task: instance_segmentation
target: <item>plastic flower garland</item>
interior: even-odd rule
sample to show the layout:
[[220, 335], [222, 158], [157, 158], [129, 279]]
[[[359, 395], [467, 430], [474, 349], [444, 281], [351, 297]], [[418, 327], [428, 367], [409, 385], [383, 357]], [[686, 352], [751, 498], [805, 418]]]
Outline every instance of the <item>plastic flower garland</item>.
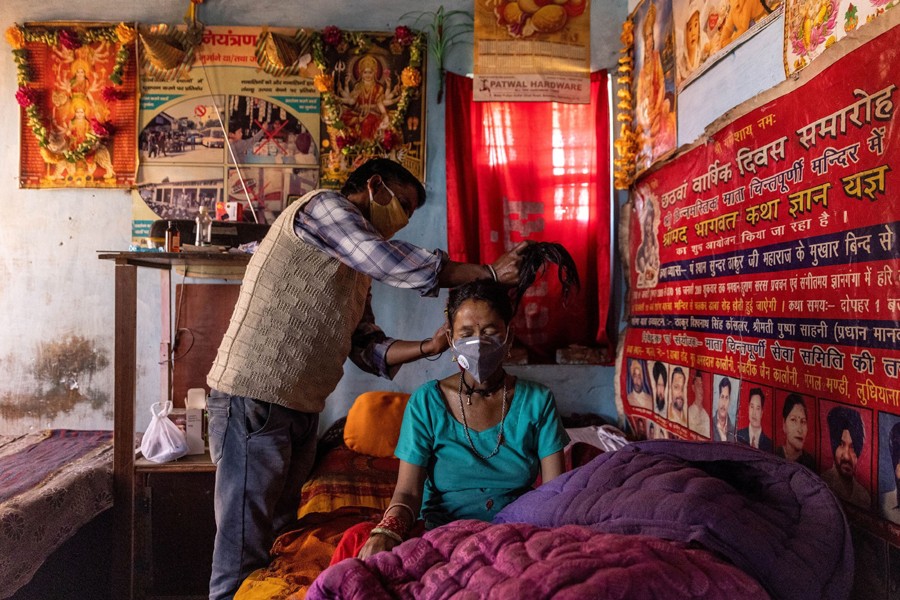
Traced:
[[618, 157], [614, 159], [614, 184], [617, 189], [628, 189], [634, 181], [636, 166], [636, 158], [638, 146], [637, 136], [633, 126], [633, 101], [632, 94], [633, 72], [633, 53], [634, 47], [633, 22], [630, 18], [623, 23], [620, 39], [623, 45], [620, 51], [620, 57], [618, 61], [617, 94], [618, 98], [616, 120], [621, 123], [619, 135], [614, 144]]
[[[10, 46], [17, 66], [17, 80], [18, 88], [15, 95], [18, 103], [25, 111], [27, 122], [44, 154], [50, 145], [49, 133], [38, 105], [38, 91], [31, 86], [31, 71], [28, 64], [29, 56], [25, 44], [31, 42], [40, 42], [52, 47], [62, 46], [71, 51], [93, 42], [104, 41], [118, 43], [114, 66], [109, 77], [114, 86], [108, 86], [101, 91], [102, 96], [107, 102], [124, 97], [124, 92], [116, 88], [122, 84], [124, 70], [129, 58], [129, 45], [134, 42], [136, 34], [135, 29], [123, 22], [115, 26], [90, 28], [32, 29], [13, 25], [6, 30], [5, 37]], [[84, 160], [86, 156], [95, 150], [99, 141], [112, 135], [114, 128], [110, 123], [91, 118], [91, 126], [84, 139], [77, 147], [58, 152], [66, 161], [72, 163]]]
[[328, 26], [320, 33], [313, 33], [312, 57], [320, 73], [314, 78], [314, 87], [321, 93], [322, 107], [322, 117], [328, 128], [336, 131], [334, 142], [343, 155], [358, 154], [375, 155], [389, 152], [401, 141], [395, 130], [401, 126], [414, 92], [422, 84], [422, 57], [425, 46], [425, 34], [414, 31], [405, 26], [398, 26], [390, 43], [391, 52], [401, 54], [405, 48], [409, 48], [410, 54], [409, 64], [401, 72], [402, 93], [390, 120], [390, 128], [384, 131], [380, 139], [372, 140], [358, 140], [341, 119], [342, 111], [341, 102], [334, 92], [334, 79], [325, 60], [325, 46], [333, 47], [340, 55], [351, 49], [356, 54], [364, 54], [372, 43], [363, 33], [344, 31], [334, 26]]

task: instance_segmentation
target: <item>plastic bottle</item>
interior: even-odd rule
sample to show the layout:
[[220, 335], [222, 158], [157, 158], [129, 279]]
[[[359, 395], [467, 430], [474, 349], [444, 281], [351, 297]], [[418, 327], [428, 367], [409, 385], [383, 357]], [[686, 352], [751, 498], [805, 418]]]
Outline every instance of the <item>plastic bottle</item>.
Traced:
[[195, 219], [195, 246], [206, 246], [211, 244], [211, 235], [212, 219], [209, 214], [207, 206], [200, 206], [198, 215]]
[[168, 221], [168, 227], [167, 227], [165, 240], [166, 244], [166, 252], [176, 253], [181, 251], [180, 232], [174, 221]]

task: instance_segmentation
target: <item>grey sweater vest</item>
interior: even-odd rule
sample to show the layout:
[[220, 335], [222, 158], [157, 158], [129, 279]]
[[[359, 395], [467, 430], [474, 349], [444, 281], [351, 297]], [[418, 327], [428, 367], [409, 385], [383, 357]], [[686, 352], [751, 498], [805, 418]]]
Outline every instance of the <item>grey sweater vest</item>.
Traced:
[[274, 403], [302, 412], [321, 412], [329, 395], [342, 377], [343, 365], [351, 350], [351, 337], [363, 314], [370, 283], [369, 278], [300, 240], [293, 229], [294, 216], [319, 190], [315, 190], [290, 205], [276, 220], [248, 264], [234, 312], [207, 379], [208, 386], [223, 392]]

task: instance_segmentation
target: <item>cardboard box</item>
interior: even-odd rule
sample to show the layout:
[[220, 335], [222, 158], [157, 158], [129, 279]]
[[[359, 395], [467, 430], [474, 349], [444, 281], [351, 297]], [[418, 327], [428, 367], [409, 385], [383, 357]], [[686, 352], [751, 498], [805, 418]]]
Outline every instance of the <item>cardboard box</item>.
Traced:
[[185, 432], [188, 445], [188, 455], [205, 454], [205, 444], [203, 432], [204, 412], [202, 409], [189, 408], [191, 409], [176, 408], [171, 410], [168, 416], [180, 429]]
[[243, 221], [243, 216], [244, 208], [241, 202], [228, 201], [230, 202], [217, 202], [215, 219], [220, 220], [235, 221], [239, 222]]

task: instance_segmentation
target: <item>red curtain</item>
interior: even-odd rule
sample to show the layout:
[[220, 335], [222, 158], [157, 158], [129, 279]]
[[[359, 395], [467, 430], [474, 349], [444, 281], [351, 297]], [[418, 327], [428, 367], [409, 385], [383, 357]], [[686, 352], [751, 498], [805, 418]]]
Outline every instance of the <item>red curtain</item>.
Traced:
[[525, 345], [535, 360], [552, 360], [555, 350], [573, 343], [605, 347], [609, 357], [613, 355], [606, 329], [610, 298], [610, 198], [609, 113], [606, 71], [591, 74], [591, 104], [566, 104], [547, 102], [472, 102], [472, 79], [450, 73], [446, 74], [446, 143], [448, 203], [448, 247], [452, 260], [488, 263], [523, 239], [562, 243], [575, 260], [582, 283], [581, 292], [561, 306], [561, 288], [553, 266], [540, 276], [521, 302], [515, 325], [517, 339]]

